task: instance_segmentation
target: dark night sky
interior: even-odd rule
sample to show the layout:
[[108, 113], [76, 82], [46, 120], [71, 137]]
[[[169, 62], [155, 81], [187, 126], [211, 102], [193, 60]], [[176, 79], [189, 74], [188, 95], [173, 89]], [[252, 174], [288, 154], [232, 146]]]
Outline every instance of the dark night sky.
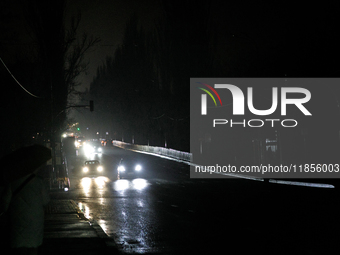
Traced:
[[[211, 1], [210, 30], [214, 32], [217, 39], [212, 47], [216, 50], [222, 62], [230, 63], [234, 61], [233, 65], [246, 66], [249, 51], [256, 55], [256, 63], [250, 63], [255, 66], [261, 66], [261, 70], [255, 70], [247, 75], [290, 77], [311, 77], [338, 76], [337, 58], [339, 54], [338, 45], [337, 26], [340, 22], [336, 12], [337, 8], [329, 3], [309, 3], [305, 5], [288, 2], [249, 1], [245, 4], [238, 1], [217, 1]], [[127, 19], [135, 12], [141, 20], [141, 24], [146, 28], [152, 29], [155, 23], [155, 19], [161, 15], [160, 0], [145, 0], [141, 1], [133, 0], [116, 1], [108, 0], [95, 1], [87, 0], [68, 0], [66, 22], [80, 10], [82, 15], [79, 31], [79, 36], [84, 32], [100, 38], [101, 42], [85, 56], [90, 65], [87, 75], [81, 75], [80, 79], [82, 86], [88, 88], [98, 66], [102, 64], [107, 55], [113, 55], [115, 50], [121, 41]], [[15, 11], [16, 18], [12, 20], [11, 30], [15, 30], [19, 34], [21, 30], [27, 30], [20, 20], [20, 12]], [[202, 18], [196, 12], [196, 7], [200, 1], [190, 1], [194, 3], [191, 10], [187, 15], [197, 21]], [[199, 42], [200, 38], [199, 34], [192, 40], [193, 44]], [[13, 44], [11, 49], [18, 52], [17, 45]], [[15, 0], [10, 7], [16, 10]], [[228, 48], [237, 49], [232, 52], [227, 52]], [[182, 3], [178, 3], [178, 8], [181, 8]]]
[[105, 61], [106, 56], [113, 56], [115, 50], [121, 42], [127, 20], [133, 13], [137, 14], [142, 23], [145, 28], [150, 28], [153, 26], [155, 18], [157, 17], [159, 8], [159, 1], [155, 0], [142, 1], [134, 0], [117, 1], [107, 0], [96, 1], [86, 0], [74, 0], [68, 1], [67, 12], [67, 19], [69, 20], [71, 16], [76, 14], [80, 9], [82, 17], [79, 29], [80, 35], [85, 32], [101, 39], [101, 42], [87, 54], [86, 61], [89, 61], [89, 70], [87, 74], [81, 75], [80, 79], [83, 87], [88, 88], [96, 71], [97, 67]]
[[[211, 30], [217, 32], [219, 46], [213, 46], [222, 48], [229, 44], [234, 42], [242, 47], [257, 51], [257, 54], [261, 55], [260, 61], [267, 62], [268, 71], [273, 68], [280, 69], [273, 71], [271, 75], [294, 77], [299, 76], [327, 76], [332, 75], [332, 70], [324, 71], [319, 70], [324, 66], [321, 62], [331, 61], [336, 54], [335, 27], [338, 19], [334, 7], [326, 4], [309, 4], [304, 6], [285, 2], [250, 2], [246, 4], [230, 1], [212, 1]], [[83, 84], [87, 87], [91, 81], [96, 69], [105, 59], [105, 55], [112, 55], [115, 49], [121, 40], [127, 18], [136, 11], [144, 27], [151, 28], [155, 19], [159, 13], [159, 1], [136, 1], [132, 0], [126, 1], [80, 1], [70, 1], [70, 13], [74, 13], [79, 7], [82, 13], [81, 31], [100, 37], [102, 41], [87, 57], [90, 62], [89, 75], [81, 77]], [[195, 13], [195, 7], [193, 4], [192, 13], [187, 14], [194, 19], [201, 19]], [[193, 38], [193, 42], [198, 39], [200, 34]], [[264, 76], [270, 72], [263, 71]]]
[[[217, 73], [227, 77], [339, 77], [340, 69], [338, 65], [340, 40], [338, 34], [339, 17], [336, 5], [332, 5], [327, 2], [310, 2], [304, 5], [293, 3], [289, 1], [249, 1], [245, 2], [213, 0], [209, 1], [210, 10], [206, 12], [199, 7], [206, 0], [171, 2], [172, 13], [162, 12], [161, 1], [157, 0], [103, 0], [99, 1], [83, 0], [67, 0], [66, 21], [66, 26], [73, 15], [77, 15], [77, 11], [81, 11], [82, 17], [79, 29], [79, 37], [84, 33], [100, 38], [101, 42], [85, 55], [85, 60], [90, 62], [88, 73], [80, 75], [81, 91], [89, 87], [96, 73], [97, 68], [105, 62], [106, 56], [113, 56], [117, 47], [121, 44], [126, 23], [133, 13], [137, 15], [143, 27], [151, 31], [159, 18], [163, 18], [171, 25], [167, 26], [177, 31], [166, 31], [169, 40], [177, 48], [168, 53], [175, 56], [169, 75], [178, 75], [176, 85], [182, 96], [178, 101], [189, 98], [189, 76], [193, 73], [199, 77], [207, 76], [202, 72], [194, 72], [196, 67], [208, 67], [208, 72], [214, 72], [217, 65]], [[0, 39], [0, 56], [7, 64], [13, 64], [21, 58], [30, 57], [33, 37], [27, 36], [30, 30], [23, 17], [24, 11], [17, 7], [21, 0], [5, 0], [0, 2], [0, 9], [4, 15], [0, 17], [0, 29], [3, 33]], [[339, 106], [335, 104], [334, 95], [340, 97], [340, 85], [328, 90], [320, 86], [322, 100], [313, 99], [313, 106], [316, 110], [327, 101], [332, 104], [333, 115], [338, 114]], [[70, 110], [67, 116], [78, 122], [87, 117], [80, 110]], [[210, 51], [207, 58], [200, 60], [201, 54], [194, 49], [206, 51], [208, 47]], [[204, 24], [204, 18], [208, 18], [207, 32], [198, 28], [197, 24]], [[324, 118], [322, 123], [330, 123], [327, 116], [320, 114], [320, 118]], [[20, 96], [25, 93], [12, 81]], [[190, 65], [191, 61], [204, 62], [203, 65]], [[86, 104], [84, 102], [69, 101], [69, 104]], [[200, 56], [188, 61], [188, 56], [192, 57], [196, 53]], [[332, 128], [337, 128], [338, 123], [331, 123]], [[3, 17], [8, 13], [13, 13], [10, 18]], [[333, 133], [338, 136], [338, 131]], [[18, 76], [22, 75], [19, 70]], [[96, 116], [96, 111], [92, 116]], [[326, 129], [322, 132], [327, 133]]]
[[[338, 58], [339, 54], [339, 41], [337, 34], [339, 19], [336, 6], [326, 2], [310, 3], [303, 5], [285, 1], [279, 2], [260, 1], [243, 3], [236, 1], [217, 1], [211, 1], [211, 7], [209, 23], [211, 32], [215, 34], [215, 43], [211, 46], [214, 50], [218, 59], [228, 67], [242, 69], [249, 68], [249, 72], [244, 72], [245, 76], [276, 77], [320, 77], [339, 76]], [[155, 19], [161, 15], [160, 1], [154, 0], [127, 0], [121, 1], [103, 0], [99, 1], [83, 0], [68, 0], [66, 21], [79, 10], [82, 14], [82, 19], [79, 30], [79, 35], [85, 32], [96, 37], [100, 37], [101, 42], [86, 55], [86, 60], [90, 63], [88, 73], [80, 76], [79, 80], [82, 84], [82, 88], [88, 88], [96, 72], [97, 67], [103, 63], [107, 55], [112, 56], [116, 48], [121, 42], [127, 20], [135, 11], [144, 27], [149, 29], [153, 28]], [[26, 28], [20, 22], [20, 13], [14, 12], [16, 16], [11, 27], [18, 33]], [[191, 11], [186, 14], [195, 21], [203, 18], [196, 13], [196, 7], [200, 1], [191, 1], [192, 5]], [[192, 44], [199, 43], [202, 35], [198, 34], [192, 40]], [[19, 54], [18, 45], [12, 44], [11, 49]], [[6, 52], [2, 52], [4, 60], [11, 61], [11, 57], [6, 56]], [[177, 2], [178, 8], [182, 8], [183, 3]], [[249, 53], [253, 55], [249, 59]], [[247, 61], [251, 59], [251, 64]]]

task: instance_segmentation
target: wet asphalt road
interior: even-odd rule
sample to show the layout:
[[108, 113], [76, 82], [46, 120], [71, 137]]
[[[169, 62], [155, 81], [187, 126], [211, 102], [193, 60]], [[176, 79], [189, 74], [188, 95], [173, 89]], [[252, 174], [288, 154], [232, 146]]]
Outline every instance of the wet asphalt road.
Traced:
[[[261, 182], [237, 179], [207, 179], [201, 180], [189, 178], [189, 165], [156, 157], [112, 147], [103, 147], [103, 154], [93, 156], [103, 164], [106, 173], [102, 177], [92, 178], [83, 178], [80, 174], [82, 165], [87, 158], [81, 154], [67, 156], [71, 180], [71, 189], [67, 192], [52, 192], [53, 197], [74, 199], [90, 220], [96, 220], [107, 234], [115, 240], [122, 253], [175, 254], [197, 253], [202, 254], [245, 254], [259, 252], [263, 254], [332, 254], [339, 251], [339, 197], [335, 189], [321, 189], [273, 184], [265, 184]], [[120, 158], [132, 155], [142, 161], [144, 175], [139, 178], [117, 179], [116, 169]]]

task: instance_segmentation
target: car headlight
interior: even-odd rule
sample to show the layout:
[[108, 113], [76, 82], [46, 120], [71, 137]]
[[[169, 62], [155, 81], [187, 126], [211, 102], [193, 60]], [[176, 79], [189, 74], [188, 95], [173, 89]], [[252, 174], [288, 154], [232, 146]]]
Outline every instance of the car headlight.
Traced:
[[101, 172], [103, 169], [102, 165], [101, 167], [100, 165], [97, 169], [97, 171]]
[[118, 169], [118, 171], [124, 172], [125, 171], [125, 167], [123, 166], [119, 166]]
[[98, 148], [98, 152], [102, 152], [102, 148]]
[[87, 144], [84, 148], [85, 153], [88, 154], [93, 153], [94, 152], [94, 148], [88, 145]]
[[137, 164], [139, 165], [136, 165], [135, 169], [136, 171], [140, 171], [142, 169], [141, 165]]
[[88, 168], [86, 167], [84, 167], [83, 170], [83, 172], [88, 172]]

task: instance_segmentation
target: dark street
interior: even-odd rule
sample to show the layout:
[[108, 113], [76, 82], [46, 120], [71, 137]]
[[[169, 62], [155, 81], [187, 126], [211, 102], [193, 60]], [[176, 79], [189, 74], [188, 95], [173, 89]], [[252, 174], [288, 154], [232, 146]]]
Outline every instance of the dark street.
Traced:
[[339, 254], [340, 124], [340, 69], [338, 63], [340, 38], [336, 34], [339, 22], [338, 6], [329, 2], [301, 4], [285, 2], [251, 1], [187, 0], [179, 2], [162, 0], [103, 0], [99, 1], [61, 0], [52, 2], [36, 0], [0, 0], [0, 74], [3, 90], [0, 101], [1, 128], [0, 215], [3, 249], [11, 253], [50, 254], [256, 254]]
[[[189, 166], [186, 164], [112, 147], [103, 147], [103, 153], [93, 155], [104, 165], [105, 177], [89, 178], [79, 178], [82, 164], [87, 158], [81, 155], [77, 156], [73, 155], [68, 156], [68, 161], [71, 179], [71, 189], [67, 192], [54, 192], [51, 197], [63, 199], [74, 199], [90, 221], [95, 220], [109, 236], [114, 238], [120, 250], [125, 253], [169, 254], [192, 253], [219, 254], [245, 254], [251, 252], [261, 252], [261, 254], [329, 254], [335, 251], [338, 245], [336, 232], [339, 226], [335, 189], [313, 188], [274, 184], [266, 184], [262, 182], [239, 179], [212, 179], [198, 180], [189, 178]], [[143, 165], [144, 178], [132, 178], [117, 180], [116, 170], [119, 159], [132, 155], [139, 158]]]

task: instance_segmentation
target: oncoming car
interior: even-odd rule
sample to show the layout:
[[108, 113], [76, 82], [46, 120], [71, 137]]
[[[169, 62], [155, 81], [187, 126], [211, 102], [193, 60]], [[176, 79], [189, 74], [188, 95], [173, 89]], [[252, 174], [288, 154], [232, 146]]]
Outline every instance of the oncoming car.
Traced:
[[117, 168], [118, 176], [119, 179], [123, 178], [127, 178], [131, 177], [132, 178], [141, 177], [144, 173], [144, 169], [142, 165], [138, 160], [131, 158], [122, 158], [119, 163]]
[[89, 161], [85, 161], [84, 165], [82, 168], [82, 175], [85, 176], [96, 176], [103, 175], [104, 173], [104, 169], [103, 167], [98, 160], [87, 160]]
[[101, 154], [102, 152], [102, 148], [96, 144], [87, 143], [83, 146], [85, 155], [97, 154]]

